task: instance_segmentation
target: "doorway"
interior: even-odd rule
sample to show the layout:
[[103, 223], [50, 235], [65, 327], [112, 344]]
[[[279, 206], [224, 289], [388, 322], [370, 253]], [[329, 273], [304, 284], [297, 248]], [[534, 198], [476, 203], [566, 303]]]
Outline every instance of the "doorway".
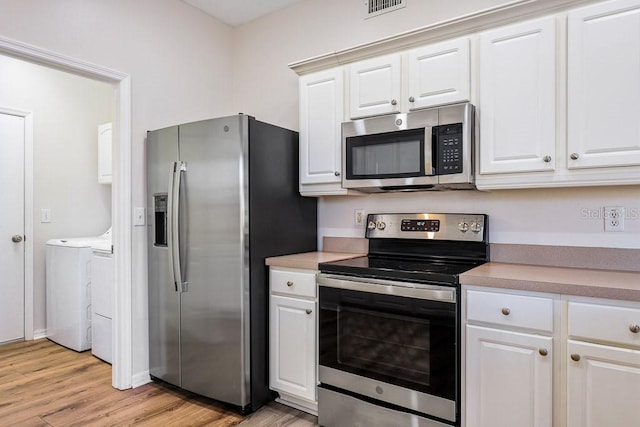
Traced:
[[[0, 38], [0, 54], [6, 55], [110, 84], [114, 88], [115, 109], [114, 113], [113, 152], [112, 214], [115, 275], [115, 310], [113, 318], [113, 339], [114, 357], [112, 367], [112, 385], [120, 389], [130, 388], [132, 384], [131, 301], [131, 247], [132, 243], [131, 204], [131, 97], [130, 76], [107, 68], [93, 65], [11, 40]], [[30, 224], [24, 224], [27, 228], [33, 225], [33, 217]], [[25, 271], [29, 273], [29, 266], [25, 266]], [[25, 290], [30, 286], [26, 283]], [[31, 277], [31, 287], [34, 279]]]

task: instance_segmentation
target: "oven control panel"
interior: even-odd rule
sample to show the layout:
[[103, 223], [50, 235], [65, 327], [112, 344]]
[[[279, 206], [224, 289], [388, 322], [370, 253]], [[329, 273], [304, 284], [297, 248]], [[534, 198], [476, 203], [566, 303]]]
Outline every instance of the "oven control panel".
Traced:
[[370, 238], [421, 239], [471, 241], [483, 242], [487, 240], [487, 216], [483, 214], [442, 214], [420, 213], [410, 213], [406, 214], [369, 214], [367, 220], [367, 227], [365, 237]]

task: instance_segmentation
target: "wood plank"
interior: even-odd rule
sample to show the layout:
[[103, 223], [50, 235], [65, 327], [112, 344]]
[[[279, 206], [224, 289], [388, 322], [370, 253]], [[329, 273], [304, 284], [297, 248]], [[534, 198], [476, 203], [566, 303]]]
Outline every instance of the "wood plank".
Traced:
[[133, 389], [121, 391], [111, 387], [111, 366], [92, 356], [89, 352], [77, 353], [45, 339], [16, 343], [0, 346], [0, 426], [38, 427], [111, 426], [131, 425], [155, 427], [218, 426], [295, 426], [304, 427], [316, 425], [317, 418], [273, 402], [246, 418], [224, 404], [168, 386], [152, 383]]

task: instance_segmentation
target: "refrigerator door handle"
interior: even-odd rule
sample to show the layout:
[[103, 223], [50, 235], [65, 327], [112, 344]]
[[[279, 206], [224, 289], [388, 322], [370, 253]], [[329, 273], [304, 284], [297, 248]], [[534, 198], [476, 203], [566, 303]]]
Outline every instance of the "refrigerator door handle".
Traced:
[[175, 246], [174, 233], [174, 212], [175, 192], [176, 168], [177, 162], [173, 162], [169, 179], [167, 207], [167, 226], [168, 230], [167, 237], [168, 259], [169, 263], [170, 281], [174, 284], [175, 292], [179, 291], [176, 277], [180, 277], [176, 275], [174, 250]]
[[174, 174], [173, 196], [174, 202], [172, 206], [172, 225], [173, 241], [172, 252], [176, 287], [176, 291], [187, 292], [187, 283], [183, 276], [183, 272], [181, 264], [180, 249], [181, 248], [180, 241], [180, 202], [181, 184], [182, 172], [186, 172], [186, 163], [181, 161], [175, 163]]
[[187, 282], [183, 280], [180, 253], [180, 231], [179, 227], [180, 221], [180, 193], [182, 172], [186, 171], [186, 162], [174, 162], [169, 183], [168, 212], [169, 231], [168, 236], [169, 263], [171, 278], [176, 292], [187, 292]]

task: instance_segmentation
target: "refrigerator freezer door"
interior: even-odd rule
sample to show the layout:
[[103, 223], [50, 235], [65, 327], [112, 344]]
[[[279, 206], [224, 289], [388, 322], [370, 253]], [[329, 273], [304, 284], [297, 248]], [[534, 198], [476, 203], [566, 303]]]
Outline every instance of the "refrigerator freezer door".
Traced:
[[179, 130], [180, 160], [186, 164], [182, 179], [181, 210], [181, 255], [183, 259], [183, 277], [188, 283], [187, 290], [181, 294], [181, 327], [182, 388], [219, 400], [243, 407], [250, 403], [249, 386], [249, 349], [248, 345], [249, 311], [248, 265], [247, 172], [246, 168], [247, 134], [247, 116], [233, 116], [182, 125]]
[[[161, 239], [155, 238], [165, 233], [165, 221], [160, 220], [160, 215], [152, 215], [149, 220], [148, 245], [149, 340], [150, 375], [180, 387], [180, 296], [171, 280], [170, 265], [170, 250]], [[157, 199], [166, 201], [174, 164], [178, 159], [178, 127], [173, 127], [147, 133], [147, 188], [149, 213], [160, 208]], [[155, 229], [163, 226], [163, 230]]]

